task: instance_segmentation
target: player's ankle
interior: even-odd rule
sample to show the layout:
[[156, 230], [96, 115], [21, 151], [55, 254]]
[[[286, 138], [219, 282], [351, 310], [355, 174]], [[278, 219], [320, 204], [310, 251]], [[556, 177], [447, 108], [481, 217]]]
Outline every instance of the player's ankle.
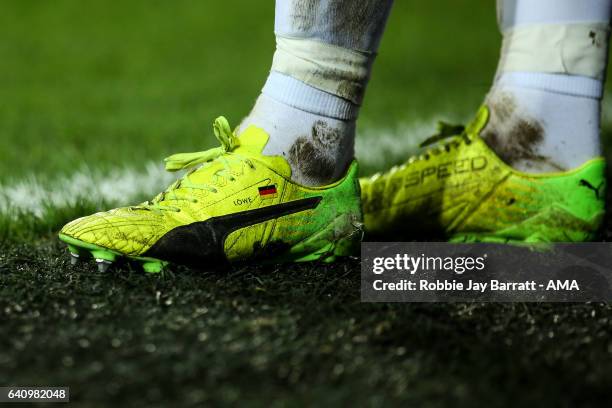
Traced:
[[[263, 128], [271, 137], [264, 151], [265, 155], [277, 155], [285, 157], [291, 167], [293, 180], [303, 185], [314, 186], [326, 185], [342, 177], [353, 157], [355, 123], [369, 75], [369, 70], [372, 56], [330, 44], [318, 43], [303, 39], [289, 39], [277, 38], [278, 43], [272, 70], [253, 110], [241, 124], [240, 131], [250, 124]], [[342, 54], [346, 60], [339, 59], [329, 58], [330, 53]]]
[[539, 2], [537, 7], [529, 1], [500, 3], [500, 27], [503, 33], [503, 42], [494, 86], [486, 100], [491, 109], [491, 119], [483, 134], [486, 141], [500, 157], [513, 167], [523, 171], [536, 172], [562, 171], [577, 167], [592, 158], [600, 155], [599, 136], [600, 108], [608, 54], [609, 22], [608, 23], [609, 5], [594, 3], [586, 7], [572, 0]]
[[562, 94], [537, 89], [506, 87], [494, 87], [485, 100], [490, 110], [490, 119], [482, 134], [483, 139], [502, 160], [517, 170], [535, 173], [564, 171], [578, 167], [587, 161], [601, 154], [599, 140], [599, 100], [591, 98]]
[[252, 112], [244, 119], [239, 128], [239, 133], [250, 125], [254, 125], [263, 129], [269, 134], [270, 138], [263, 153], [267, 155], [278, 155], [284, 157], [290, 165], [292, 173], [292, 180], [303, 185], [318, 186], [329, 184], [343, 177], [354, 156], [355, 120], [341, 120], [303, 111], [278, 101], [262, 93], [258, 99]]
[[[264, 151], [265, 155], [279, 155], [285, 157], [290, 164], [293, 180], [304, 185], [317, 186], [328, 184], [342, 177], [353, 158], [355, 124], [387, 17], [392, 4], [392, 0], [360, 1], [359, 7], [344, 7], [339, 2], [323, 1], [310, 4], [305, 8], [303, 2], [289, 2], [277, 1], [275, 23], [276, 47], [270, 75], [254, 109], [243, 122], [240, 129], [252, 124], [261, 127], [271, 136]], [[355, 24], [359, 20], [368, 24]]]
[[[341, 178], [352, 161], [356, 119], [369, 75], [372, 56], [330, 44], [318, 43], [304, 39], [277, 38], [278, 43], [272, 70], [253, 110], [241, 124], [239, 132], [249, 125], [255, 125], [265, 130], [271, 136], [263, 154], [284, 156], [292, 169], [292, 180], [303, 185], [318, 186], [329, 184]], [[337, 57], [329, 57], [334, 53], [340, 54], [344, 59]]]

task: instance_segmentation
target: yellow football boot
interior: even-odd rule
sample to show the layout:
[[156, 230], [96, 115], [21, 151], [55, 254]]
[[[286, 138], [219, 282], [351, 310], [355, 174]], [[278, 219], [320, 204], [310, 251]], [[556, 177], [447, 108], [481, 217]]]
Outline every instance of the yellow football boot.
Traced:
[[439, 134], [423, 143], [436, 145], [422, 154], [411, 158], [404, 164], [384, 173], [360, 180], [366, 233], [384, 235], [388, 239], [404, 239], [408, 237], [418, 239], [443, 237], [454, 241], [467, 242], [483, 241], [496, 242], [522, 241], [527, 242], [569, 242], [591, 240], [595, 235], [604, 217], [605, 179], [605, 160], [600, 157], [588, 161], [576, 169], [564, 172], [540, 174], [530, 174], [515, 170], [502, 161], [488, 146], [480, 135], [489, 118], [488, 107], [482, 107], [473, 122], [466, 129], [442, 124]]
[[316, 260], [331, 261], [337, 256], [351, 255], [358, 247], [362, 233], [362, 222], [357, 163], [353, 162], [344, 177], [333, 184], [321, 187], [308, 187], [297, 184], [291, 180], [291, 170], [286, 160], [279, 156], [266, 156], [262, 154], [269, 137], [262, 129], [251, 126], [238, 137], [232, 132], [225, 118], [215, 120], [214, 131], [222, 146], [202, 152], [173, 155], [166, 159], [166, 168], [171, 171], [190, 169], [184, 176], [150, 201], [136, 205], [98, 213], [72, 221], [61, 230], [59, 238], [67, 243], [74, 260], [90, 253], [103, 271], [119, 256], [141, 261], [148, 272], [157, 272], [168, 262], [206, 267], [228, 262], [252, 260], [277, 261], [307, 261]]

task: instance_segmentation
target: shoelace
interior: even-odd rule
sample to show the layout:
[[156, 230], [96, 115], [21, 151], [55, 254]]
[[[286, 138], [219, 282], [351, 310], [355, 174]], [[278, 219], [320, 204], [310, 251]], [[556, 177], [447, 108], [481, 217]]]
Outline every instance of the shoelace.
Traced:
[[452, 139], [451, 141], [433, 146], [421, 155], [427, 160], [431, 154], [438, 154], [444, 151], [448, 152], [453, 147], [458, 147], [462, 141], [468, 145], [471, 143], [471, 139], [467, 133], [464, 125], [449, 124], [445, 122], [441, 121], [437, 123], [437, 133], [423, 141], [419, 146], [421, 148], [433, 145], [447, 139]]
[[168, 205], [161, 205], [162, 202], [172, 200], [186, 200], [197, 203], [197, 199], [178, 195], [176, 193], [177, 189], [181, 188], [205, 190], [214, 193], [218, 191], [213, 185], [200, 183], [195, 183], [188, 177], [201, 167], [195, 168], [193, 167], [200, 165], [204, 166], [211, 162], [218, 160], [223, 163], [224, 168], [216, 172], [215, 175], [227, 176], [230, 181], [235, 180], [231, 172], [231, 164], [238, 162], [245, 162], [253, 169], [255, 168], [254, 164], [246, 157], [237, 154], [233, 152], [240, 144], [238, 137], [234, 134], [226, 118], [221, 116], [214, 120], [213, 127], [214, 134], [221, 146], [204, 151], [189, 153], [181, 153], [172, 155], [164, 159], [166, 170], [172, 172], [192, 168], [194, 168], [171, 185], [163, 192], [143, 206], [149, 209], [167, 211], [180, 211], [179, 208]]
[[[432, 155], [436, 155], [444, 152], [449, 152], [454, 147], [458, 147], [463, 142], [469, 145], [472, 141], [470, 137], [467, 133], [464, 125], [449, 124], [440, 120], [436, 125], [437, 133], [429, 137], [419, 144], [420, 149], [431, 145], [431, 147], [421, 154], [410, 157], [407, 163], [398, 166], [394, 166], [389, 170], [389, 174], [405, 169], [409, 165], [420, 160], [428, 160]], [[375, 179], [381, 176], [381, 173], [377, 173], [370, 177], [371, 179]], [[452, 139], [447, 142], [438, 144], [436, 144], [446, 139]]]

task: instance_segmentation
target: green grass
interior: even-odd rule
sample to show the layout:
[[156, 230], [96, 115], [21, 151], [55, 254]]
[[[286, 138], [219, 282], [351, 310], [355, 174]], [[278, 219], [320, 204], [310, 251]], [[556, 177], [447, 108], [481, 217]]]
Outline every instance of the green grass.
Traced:
[[[110, 204], [83, 198], [66, 207], [48, 206], [38, 219], [26, 213], [0, 214], [0, 385], [68, 385], [80, 406], [187, 406], [233, 404], [256, 406], [366, 405], [373, 406], [596, 406], [612, 397], [608, 380], [612, 377], [612, 309], [606, 305], [458, 304], [364, 304], [359, 301], [359, 263], [354, 259], [335, 264], [237, 268], [227, 271], [174, 269], [163, 275], [146, 275], [127, 263], [101, 275], [90, 262], [71, 268], [65, 249], [54, 236], [64, 222]], [[264, 81], [274, 49], [272, 1], [199, 2], [183, 0], [168, 2], [150, 0], [78, 2], [74, 0], [40, 1], [4, 0], [0, 17], [0, 186], [34, 177], [52, 190], [55, 182], [83, 167], [103, 174], [119, 166], [138, 167], [176, 151], [188, 151], [213, 146], [210, 124], [221, 113], [235, 123], [249, 110]], [[493, 77], [499, 45], [493, 2], [487, 0], [422, 2], [397, 0], [377, 61], [359, 124], [363, 144], [376, 144], [377, 129], [394, 129], [440, 116], [463, 120], [476, 110]], [[608, 221], [601, 239], [612, 239], [612, 222]], [[612, 129], [610, 118], [604, 117], [606, 136]]]

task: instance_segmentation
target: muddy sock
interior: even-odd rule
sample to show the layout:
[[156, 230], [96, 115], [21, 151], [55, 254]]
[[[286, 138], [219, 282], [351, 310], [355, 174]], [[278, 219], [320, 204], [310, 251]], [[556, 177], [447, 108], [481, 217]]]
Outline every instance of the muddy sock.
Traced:
[[291, 167], [293, 180], [304, 185], [315, 186], [327, 184], [343, 176], [353, 157], [354, 145], [355, 121], [336, 119], [307, 112], [277, 101], [269, 97], [264, 93], [259, 97], [251, 114], [243, 123], [249, 122], [267, 131], [270, 135], [270, 139], [263, 153], [269, 155], [281, 155], [288, 161]]
[[277, 46], [270, 75], [252, 111], [241, 123], [238, 133], [250, 125], [260, 126], [271, 136], [264, 151], [265, 155], [281, 155], [287, 159], [291, 167], [293, 180], [306, 185], [315, 186], [327, 184], [342, 177], [354, 156], [354, 145], [355, 125], [371, 69], [390, 9], [393, 0], [276, 0], [275, 30]]
[[484, 130], [482, 136], [488, 144], [505, 162], [518, 170], [529, 172], [540, 172], [563, 171], [579, 166], [589, 159], [600, 155], [599, 138], [599, 128], [600, 104], [598, 99], [572, 95], [568, 95], [523, 87], [509, 86], [495, 86], [485, 100], [491, 114], [489, 123]]
[[601, 154], [599, 138], [600, 112], [609, 35], [609, 22], [612, 0], [588, 0], [577, 2], [573, 0], [498, 0], [499, 22], [504, 38], [498, 70], [494, 84], [485, 101], [491, 112], [490, 120], [483, 132], [483, 138], [501, 158], [516, 169], [529, 172], [562, 171], [577, 167], [586, 161]]

